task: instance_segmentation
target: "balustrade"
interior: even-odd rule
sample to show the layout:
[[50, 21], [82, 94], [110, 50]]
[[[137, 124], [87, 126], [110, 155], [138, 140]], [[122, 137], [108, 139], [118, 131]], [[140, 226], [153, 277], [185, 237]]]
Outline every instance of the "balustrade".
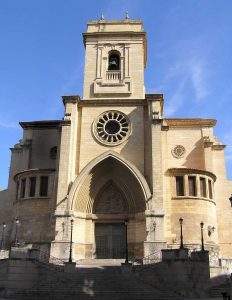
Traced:
[[106, 73], [106, 77], [107, 81], [120, 81], [121, 79], [121, 72], [119, 71], [107, 71]]

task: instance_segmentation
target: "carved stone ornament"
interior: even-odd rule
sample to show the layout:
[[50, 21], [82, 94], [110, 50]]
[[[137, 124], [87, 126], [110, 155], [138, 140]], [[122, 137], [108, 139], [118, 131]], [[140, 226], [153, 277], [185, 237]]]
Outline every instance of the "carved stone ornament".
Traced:
[[113, 146], [118, 145], [126, 140], [129, 136], [131, 132], [131, 124], [129, 118], [123, 113], [119, 111], [113, 110], [109, 111], [107, 111], [103, 113], [94, 121], [93, 126], [93, 133], [97, 140], [101, 143], [108, 146]]
[[100, 191], [95, 201], [93, 209], [94, 213], [115, 214], [120, 214], [127, 213], [128, 211], [127, 203], [122, 193], [119, 189], [113, 182], [110, 182], [104, 186]]
[[184, 155], [186, 151], [185, 147], [181, 145], [176, 145], [172, 150], [172, 152], [171, 150], [173, 156], [176, 158], [182, 158]]

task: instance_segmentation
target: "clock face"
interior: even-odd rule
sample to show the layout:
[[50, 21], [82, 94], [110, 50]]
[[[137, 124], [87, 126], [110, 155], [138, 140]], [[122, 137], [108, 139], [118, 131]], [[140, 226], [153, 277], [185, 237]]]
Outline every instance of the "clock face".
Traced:
[[105, 145], [113, 146], [118, 145], [124, 141], [128, 138], [131, 132], [131, 124], [129, 118], [123, 113], [119, 111], [113, 110], [111, 111], [107, 111], [101, 114], [95, 121], [93, 125], [93, 131], [94, 135], [100, 143], [104, 144]]

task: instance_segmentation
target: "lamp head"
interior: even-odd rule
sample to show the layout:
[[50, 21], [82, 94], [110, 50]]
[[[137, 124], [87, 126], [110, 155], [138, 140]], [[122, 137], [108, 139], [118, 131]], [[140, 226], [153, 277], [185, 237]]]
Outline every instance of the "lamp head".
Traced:
[[232, 193], [229, 199], [229, 200], [232, 208]]

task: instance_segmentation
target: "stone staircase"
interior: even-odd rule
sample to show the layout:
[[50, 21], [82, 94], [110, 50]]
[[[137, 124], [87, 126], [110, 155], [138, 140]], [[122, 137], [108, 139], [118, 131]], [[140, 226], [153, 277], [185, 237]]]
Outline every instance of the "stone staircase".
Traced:
[[[18, 265], [18, 269], [11, 273], [9, 277], [16, 276], [11, 287], [4, 288], [4, 284], [0, 292], [0, 297], [2, 296], [7, 299], [22, 300], [32, 300], [51, 299], [58, 300], [65, 299], [96, 300], [149, 300], [162, 300], [171, 299], [175, 300], [190, 299], [222, 299], [222, 292], [228, 292], [230, 287], [231, 282], [228, 277], [219, 277], [213, 282], [206, 283], [198, 273], [190, 272], [189, 264], [183, 268], [183, 261], [177, 261], [178, 265], [178, 269], [171, 269], [170, 263], [160, 262], [155, 264], [135, 265], [128, 268], [122, 267], [121, 264], [124, 260], [113, 259], [83, 260], [78, 261], [77, 268], [72, 269], [72, 265], [56, 260], [59, 264], [50, 263], [46, 260], [37, 259], [35, 255], [25, 259], [10, 260], [12, 267]], [[36, 272], [36, 276], [31, 283], [29, 288], [28, 284], [23, 286], [18, 281], [24, 282], [22, 278], [32, 277]], [[0, 276], [2, 271], [2, 280], [5, 279], [4, 267], [7, 261], [1, 261]], [[25, 268], [29, 265], [29, 269]]]
[[163, 300], [170, 299], [179, 300], [183, 298], [167, 289], [159, 289], [144, 282], [137, 276], [135, 272], [122, 272], [121, 266], [118, 265], [120, 261], [114, 261], [112, 260], [109, 267], [109, 262], [103, 261], [98, 261], [98, 263], [93, 261], [89, 264], [82, 262], [78, 267], [77, 271], [73, 273], [68, 273], [51, 269], [44, 265], [40, 265], [40, 274], [38, 284], [32, 289], [25, 291], [18, 292], [12, 296], [12, 299], [39, 299], [61, 299], [102, 300], [149, 300]]

